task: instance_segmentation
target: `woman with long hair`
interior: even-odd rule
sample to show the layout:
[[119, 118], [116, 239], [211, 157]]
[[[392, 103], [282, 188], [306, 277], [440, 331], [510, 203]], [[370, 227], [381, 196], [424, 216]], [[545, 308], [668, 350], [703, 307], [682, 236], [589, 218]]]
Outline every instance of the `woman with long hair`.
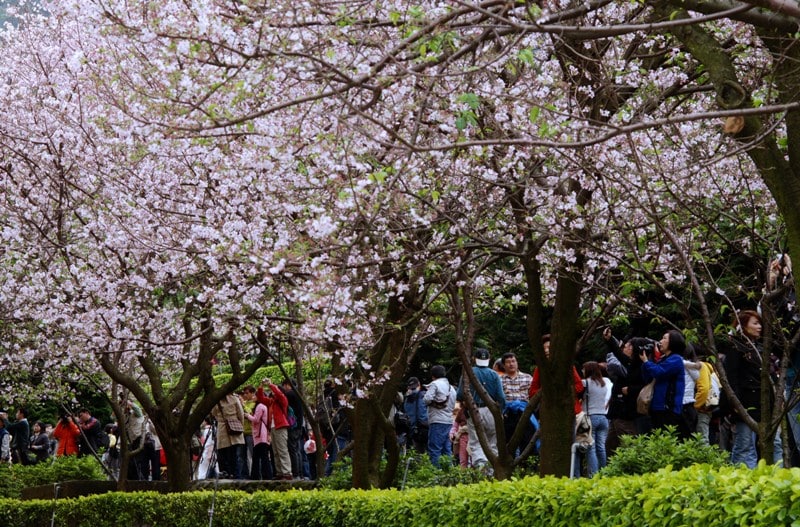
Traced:
[[643, 349], [640, 353], [640, 358], [642, 362], [642, 375], [644, 383], [655, 380], [652, 399], [650, 405], [650, 415], [652, 420], [653, 428], [659, 429], [670, 425], [674, 426], [680, 431], [683, 427], [682, 411], [685, 386], [685, 374], [683, 357], [686, 347], [686, 342], [681, 332], [677, 330], [670, 330], [663, 334], [662, 338], [653, 351], [660, 351], [662, 355], [656, 362], [650, 361], [647, 354]]
[[[725, 352], [724, 367], [733, 392], [747, 411], [748, 415], [757, 422], [761, 420], [761, 376], [763, 349], [760, 342], [762, 331], [762, 322], [759, 314], [752, 310], [741, 310], [734, 320], [735, 334], [728, 340]], [[756, 442], [756, 434], [738, 414], [733, 413], [734, 435], [731, 456], [732, 464], [743, 464], [750, 468], [754, 468], [758, 461]], [[776, 433], [774, 459], [775, 463], [782, 459], [782, 451], [779, 433]]]
[[589, 416], [592, 426], [592, 435], [595, 443], [589, 447], [586, 453], [587, 459], [587, 475], [591, 477], [607, 464], [606, 444], [609, 428], [609, 422], [607, 418], [607, 413], [613, 385], [610, 379], [604, 376], [601, 368], [598, 362], [591, 361], [583, 364], [583, 384], [585, 388], [583, 400], [583, 411]]

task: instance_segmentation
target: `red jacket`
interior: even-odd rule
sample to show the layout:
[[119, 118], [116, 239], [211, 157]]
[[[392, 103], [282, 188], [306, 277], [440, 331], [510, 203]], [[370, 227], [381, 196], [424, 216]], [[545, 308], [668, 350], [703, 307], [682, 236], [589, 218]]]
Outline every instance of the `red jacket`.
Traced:
[[[574, 406], [574, 411], [576, 415], [582, 411], [581, 400], [578, 396], [584, 391], [582, 380], [576, 368], [573, 365], [573, 379], [576, 398]], [[533, 378], [529, 390], [529, 398], [533, 397], [541, 388], [540, 371], [538, 367], [533, 371]]]
[[80, 434], [80, 430], [76, 424], [70, 419], [65, 426], [60, 419], [53, 431], [53, 436], [58, 442], [56, 457], [67, 455], [75, 455], [79, 453], [78, 441]]
[[272, 414], [272, 418], [274, 423], [274, 429], [289, 428], [288, 416], [288, 401], [285, 395], [277, 385], [269, 384], [274, 397], [267, 397], [264, 392], [263, 386], [258, 388], [256, 395], [258, 402], [266, 405]]

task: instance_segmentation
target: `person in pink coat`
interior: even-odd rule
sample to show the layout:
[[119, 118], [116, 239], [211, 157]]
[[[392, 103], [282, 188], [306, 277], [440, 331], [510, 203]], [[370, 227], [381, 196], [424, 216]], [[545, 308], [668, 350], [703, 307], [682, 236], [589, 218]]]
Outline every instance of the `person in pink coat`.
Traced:
[[469, 464], [467, 421], [464, 409], [458, 401], [454, 410], [454, 421], [450, 431], [449, 436], [453, 444], [452, 450], [458, 456], [459, 465], [463, 468], [467, 468]]
[[252, 424], [253, 446], [253, 453], [250, 477], [251, 480], [261, 480], [272, 479], [273, 475], [273, 469], [269, 454], [271, 439], [269, 429], [270, 418], [268, 406], [260, 402], [257, 402], [252, 414], [245, 413], [245, 418], [249, 420]]

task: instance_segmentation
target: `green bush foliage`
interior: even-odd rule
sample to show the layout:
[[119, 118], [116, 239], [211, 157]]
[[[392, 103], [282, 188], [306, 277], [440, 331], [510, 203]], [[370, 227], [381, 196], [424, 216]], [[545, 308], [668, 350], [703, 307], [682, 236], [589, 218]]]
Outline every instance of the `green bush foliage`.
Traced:
[[467, 525], [500, 525], [507, 527], [551, 526], [572, 527], [579, 525], [629, 527], [651, 527], [697, 525], [712, 527], [800, 525], [800, 469], [783, 469], [762, 463], [754, 470], [728, 466], [716, 469], [708, 465], [696, 465], [681, 471], [664, 470], [637, 476], [574, 479], [530, 477], [516, 480], [431, 489], [350, 491], [313, 490], [265, 491], [248, 494], [240, 491], [200, 492], [165, 495], [154, 493], [114, 493], [54, 501], [34, 501], [0, 500], [0, 523], [5, 527], [46, 527], [52, 525], [75, 527], [195, 527], [209, 524], [209, 511], [213, 511], [212, 525], [216, 527], [271, 526], [338, 527], [342, 526], [409, 527]]
[[[306, 384], [306, 388], [312, 394], [316, 391], [315, 379], [322, 380], [331, 373], [331, 366], [329, 362], [320, 360], [308, 360], [303, 363], [302, 375]], [[256, 387], [265, 379], [268, 378], [279, 385], [284, 378], [280, 367], [276, 365], [268, 365], [260, 368], [245, 382], [240, 387], [250, 384]], [[230, 380], [232, 374], [227, 371], [228, 367], [224, 365], [220, 368], [222, 372], [214, 375], [215, 384], [219, 386]], [[281, 364], [290, 376], [294, 377], [295, 369], [294, 363], [288, 362]]]
[[[438, 487], [448, 487], [463, 484], [469, 484], [487, 480], [486, 476], [480, 470], [471, 468], [466, 469], [453, 465], [451, 458], [442, 458], [442, 468], [438, 468], [433, 465], [426, 454], [408, 453], [401, 458], [392, 487], [402, 489]], [[331, 476], [322, 478], [320, 482], [321, 487], [330, 490], [346, 490], [351, 488], [352, 480], [352, 467], [350, 458], [334, 464], [335, 469]]]
[[707, 445], [697, 434], [687, 441], [679, 441], [676, 431], [672, 426], [665, 430], [654, 430], [650, 434], [635, 436], [622, 436], [621, 445], [610, 459], [607, 466], [599, 472], [601, 476], [614, 476], [644, 474], [657, 471], [663, 468], [670, 467], [676, 470], [684, 468], [697, 464], [707, 464], [716, 468], [729, 464], [729, 453], [723, 451], [715, 445]]
[[58, 482], [72, 480], [107, 480], [105, 473], [97, 460], [90, 456], [79, 458], [75, 456], [63, 456], [34, 465], [26, 466], [15, 464], [0, 464], [0, 498], [20, 498], [22, 488], [51, 484]]

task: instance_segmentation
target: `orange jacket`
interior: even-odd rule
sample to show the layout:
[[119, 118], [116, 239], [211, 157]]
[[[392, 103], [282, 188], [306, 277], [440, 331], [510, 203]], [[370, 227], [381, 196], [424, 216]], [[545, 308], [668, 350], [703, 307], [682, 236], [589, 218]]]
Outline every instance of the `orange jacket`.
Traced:
[[80, 431], [77, 425], [70, 419], [66, 425], [60, 419], [53, 432], [53, 436], [58, 442], [56, 454], [57, 458], [64, 455], [77, 455], [79, 450], [78, 443], [80, 435]]

